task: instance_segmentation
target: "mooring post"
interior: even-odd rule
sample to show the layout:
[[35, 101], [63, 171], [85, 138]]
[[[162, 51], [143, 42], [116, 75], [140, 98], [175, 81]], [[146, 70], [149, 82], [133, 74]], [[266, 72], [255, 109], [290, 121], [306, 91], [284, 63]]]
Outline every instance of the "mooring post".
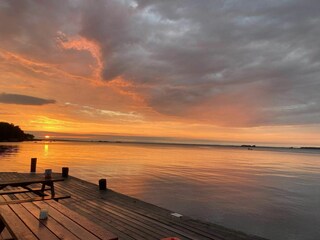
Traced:
[[107, 188], [107, 180], [105, 179], [100, 179], [99, 182], [99, 190], [106, 190]]
[[30, 172], [32, 173], [36, 173], [36, 170], [37, 158], [31, 158], [31, 165]]
[[67, 167], [62, 167], [62, 177], [64, 178], [68, 178], [69, 168]]

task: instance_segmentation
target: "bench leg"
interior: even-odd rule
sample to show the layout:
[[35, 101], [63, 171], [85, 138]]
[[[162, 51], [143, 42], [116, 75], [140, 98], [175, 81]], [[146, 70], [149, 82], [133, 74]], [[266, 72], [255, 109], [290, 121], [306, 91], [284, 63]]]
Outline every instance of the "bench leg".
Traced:
[[51, 197], [54, 197], [55, 195], [54, 183], [52, 182], [48, 183], [43, 183], [41, 189], [42, 190], [40, 190], [43, 195], [44, 196], [45, 196], [44, 191], [45, 191], [45, 187], [46, 185], [50, 187], [51, 193]]
[[52, 199], [55, 195], [54, 183], [52, 181], [49, 185], [51, 188], [51, 193]]
[[43, 196], [44, 194], [46, 184], [44, 183], [42, 183], [42, 186], [40, 191], [42, 194]]

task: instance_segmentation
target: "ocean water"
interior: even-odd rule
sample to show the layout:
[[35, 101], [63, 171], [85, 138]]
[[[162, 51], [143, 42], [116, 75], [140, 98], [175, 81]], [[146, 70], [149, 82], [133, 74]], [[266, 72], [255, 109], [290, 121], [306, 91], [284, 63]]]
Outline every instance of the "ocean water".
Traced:
[[182, 214], [271, 239], [280, 240], [320, 240], [320, 151], [314, 150], [280, 149], [275, 148], [265, 149], [256, 148], [250, 152], [246, 148], [143, 144], [88, 143], [74, 142], [26, 142], [22, 143], [0, 143], [0, 171], [11, 171], [28, 172], [30, 168], [30, 157], [38, 157], [37, 172], [43, 172], [45, 168], [50, 168], [57, 172], [61, 171], [61, 167], [69, 166], [71, 175], [96, 183], [101, 178], [107, 178], [109, 188], [117, 191], [163, 207]]

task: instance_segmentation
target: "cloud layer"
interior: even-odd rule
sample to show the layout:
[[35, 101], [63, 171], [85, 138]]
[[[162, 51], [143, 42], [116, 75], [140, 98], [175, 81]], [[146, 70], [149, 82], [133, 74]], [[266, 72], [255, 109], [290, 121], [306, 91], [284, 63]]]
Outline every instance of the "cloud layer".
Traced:
[[55, 100], [49, 99], [45, 99], [31, 96], [16, 94], [1, 93], [0, 96], [0, 103], [9, 104], [29, 105], [41, 105], [52, 104], [56, 102]]
[[271, 0], [267, 1], [245, 0], [205, 0], [201, 1], [185, 0], [148, 1], [144, 0], [98, 0], [94, 1], [70, 0], [45, 1], [40, 3], [36, 1], [7, 0], [0, 3], [0, 30], [1, 34], [0, 47], [8, 51], [24, 55], [42, 62], [55, 65], [60, 69], [76, 76], [91, 78], [110, 84], [120, 80], [125, 84], [117, 89], [123, 93], [135, 94], [140, 97], [147, 108], [161, 115], [190, 121], [216, 125], [242, 127], [276, 125], [320, 124], [320, 49], [319, 45], [320, 33], [320, 4], [318, 0]]

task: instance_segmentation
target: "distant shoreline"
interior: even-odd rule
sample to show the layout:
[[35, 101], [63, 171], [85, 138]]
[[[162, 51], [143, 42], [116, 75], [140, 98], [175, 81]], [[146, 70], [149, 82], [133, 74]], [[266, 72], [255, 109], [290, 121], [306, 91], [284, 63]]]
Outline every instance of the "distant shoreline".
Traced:
[[[297, 149], [312, 150], [320, 150], [320, 147], [309, 146], [299, 147], [290, 147], [270, 146], [242, 144], [241, 145], [229, 144], [231, 145], [225, 144], [213, 144], [191, 143], [179, 143], [171, 142], [173, 143], [167, 142], [155, 142], [133, 141], [122, 141], [100, 140], [83, 140], [71, 139], [73, 140], [67, 139], [33, 139], [35, 140], [19, 141], [20, 142], [74, 142], [95, 143], [101, 143], [122, 144], [142, 144], [146, 145], [147, 144], [152, 145], [185, 146], [190, 146], [211, 147], [231, 147], [242, 148], [250, 150], [259, 149], [294, 149], [299, 150]], [[9, 143], [14, 143], [14, 141], [6, 141]]]

